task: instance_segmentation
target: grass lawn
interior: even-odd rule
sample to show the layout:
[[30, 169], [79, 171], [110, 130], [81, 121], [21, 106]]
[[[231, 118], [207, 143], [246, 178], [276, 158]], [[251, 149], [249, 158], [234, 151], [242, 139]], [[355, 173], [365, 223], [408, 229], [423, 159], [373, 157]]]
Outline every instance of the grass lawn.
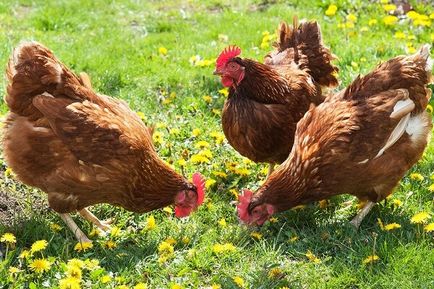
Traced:
[[[264, 179], [267, 166], [250, 162], [232, 149], [223, 138], [220, 122], [220, 112], [226, 96], [219, 79], [212, 75], [215, 58], [226, 45], [236, 44], [243, 49], [242, 56], [260, 60], [270, 49], [270, 38], [281, 20], [291, 20], [295, 13], [301, 18], [315, 19], [321, 23], [324, 41], [339, 58], [341, 89], [359, 74], [368, 72], [378, 63], [400, 54], [413, 53], [421, 44], [434, 42], [434, 7], [427, 1], [412, 5], [420, 15], [403, 16], [396, 24], [379, 1], [336, 0], [337, 10], [334, 15], [326, 16], [329, 0], [260, 1], [187, 1], [20, 0], [2, 0], [0, 4], [0, 66], [4, 68], [13, 48], [22, 40], [36, 40], [50, 47], [62, 61], [76, 72], [87, 71], [97, 91], [126, 100], [143, 118], [145, 122], [156, 125], [155, 143], [161, 157], [187, 175], [199, 170], [206, 176], [208, 191], [205, 205], [185, 221], [176, 219], [169, 208], [140, 215], [107, 205], [97, 205], [92, 210], [101, 218], [113, 218], [116, 229], [105, 237], [93, 236], [93, 248], [81, 251], [75, 249], [76, 239], [55, 213], [48, 208], [44, 193], [16, 182], [0, 155], [0, 236], [9, 231], [16, 236], [16, 245], [2, 241], [0, 247], [0, 288], [79, 288], [66, 286], [65, 275], [81, 277], [80, 288], [145, 288], [202, 288], [434, 288], [434, 253], [433, 232], [424, 227], [434, 219], [434, 145], [430, 145], [423, 158], [401, 182], [390, 199], [377, 205], [363, 222], [359, 231], [355, 232], [347, 223], [357, 211], [357, 199], [348, 195], [282, 213], [261, 228], [249, 229], [238, 224], [233, 202], [241, 188], [256, 189]], [[48, 261], [46, 271], [37, 273], [31, 267], [37, 259]], [[410, 220], [419, 212], [426, 212], [431, 216], [417, 224]], [[93, 235], [91, 225], [77, 216], [76, 221], [87, 233]], [[36, 240], [46, 240], [49, 245], [35, 243], [32, 256], [23, 256]], [[190, 158], [205, 151], [209, 158], [198, 158], [203, 162], [195, 162]], [[0, 102], [0, 118], [7, 110], [5, 104]], [[0, 87], [1, 95], [5, 94], [5, 80]], [[67, 263], [74, 258], [87, 262], [74, 261]]]

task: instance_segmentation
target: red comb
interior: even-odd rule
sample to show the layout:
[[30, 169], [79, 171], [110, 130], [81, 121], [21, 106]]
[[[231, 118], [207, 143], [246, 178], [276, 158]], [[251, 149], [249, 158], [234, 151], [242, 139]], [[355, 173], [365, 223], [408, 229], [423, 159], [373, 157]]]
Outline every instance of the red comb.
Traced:
[[[200, 173], [197, 172], [193, 174], [192, 179], [193, 184], [197, 187], [197, 199], [196, 208], [203, 203], [205, 195], [205, 181], [203, 177]], [[190, 214], [195, 208], [188, 207], [176, 206], [175, 209], [175, 216], [179, 218], [181, 218], [189, 216]], [[186, 196], [181, 194], [180, 198], [186, 198], [184, 197]]]
[[224, 49], [219, 56], [216, 61], [216, 66], [219, 67], [223, 66], [228, 60], [237, 56], [241, 54], [241, 49], [238, 47], [234, 45], [233, 46], [229, 46]]
[[241, 221], [245, 222], [243, 223], [248, 223], [249, 220], [248, 207], [252, 198], [253, 194], [252, 192], [246, 189], [245, 188], [242, 195], [239, 195], [239, 202], [237, 206], [237, 209], [238, 215]]
[[197, 193], [198, 197], [197, 202], [197, 206], [201, 205], [203, 203], [205, 195], [205, 181], [203, 177], [200, 173], [197, 172], [193, 174], [192, 179], [193, 184], [197, 187]]

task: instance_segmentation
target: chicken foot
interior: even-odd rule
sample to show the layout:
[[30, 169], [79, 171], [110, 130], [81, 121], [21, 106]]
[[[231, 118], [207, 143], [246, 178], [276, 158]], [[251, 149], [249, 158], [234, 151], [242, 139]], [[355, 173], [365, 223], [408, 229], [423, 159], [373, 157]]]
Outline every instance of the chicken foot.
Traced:
[[92, 242], [83, 232], [77, 225], [74, 221], [70, 215], [71, 214], [65, 213], [63, 214], [59, 213], [59, 214], [62, 219], [66, 224], [72, 232], [73, 232], [79, 243], [87, 243]]
[[357, 229], [358, 229], [362, 221], [370, 211], [372, 209], [375, 204], [374, 202], [370, 201], [368, 201], [358, 214], [349, 222]]
[[111, 228], [109, 224], [112, 222], [110, 221], [102, 221], [100, 220], [92, 213], [86, 208], [79, 210], [79, 214], [84, 218], [94, 224], [99, 229], [103, 232], [103, 233], [111, 230]]

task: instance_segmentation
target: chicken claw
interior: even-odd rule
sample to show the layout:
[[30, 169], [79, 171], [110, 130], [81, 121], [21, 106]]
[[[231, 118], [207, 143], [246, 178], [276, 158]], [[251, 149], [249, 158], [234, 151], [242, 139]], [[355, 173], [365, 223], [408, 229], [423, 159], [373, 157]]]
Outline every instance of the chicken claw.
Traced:
[[81, 216], [92, 223], [97, 226], [97, 228], [101, 230], [104, 233], [110, 231], [111, 229], [110, 223], [112, 222], [111, 220], [107, 221], [102, 221], [97, 218], [97, 217], [86, 208], [79, 211], [79, 212]]

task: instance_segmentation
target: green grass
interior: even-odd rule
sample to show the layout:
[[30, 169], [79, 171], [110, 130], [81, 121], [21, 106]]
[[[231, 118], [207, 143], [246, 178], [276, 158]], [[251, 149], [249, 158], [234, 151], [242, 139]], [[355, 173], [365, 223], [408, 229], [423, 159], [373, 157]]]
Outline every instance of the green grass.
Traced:
[[[100, 218], [113, 218], [117, 227], [122, 229], [122, 235], [97, 239], [93, 248], [85, 252], [75, 252], [75, 238], [53, 211], [48, 210], [43, 193], [22, 185], [9, 175], [1, 158], [0, 193], [16, 198], [14, 217], [0, 224], [0, 236], [9, 231], [17, 237], [17, 243], [0, 262], [0, 288], [57, 288], [60, 279], [65, 276], [65, 262], [72, 258], [99, 260], [101, 269], [83, 270], [82, 288], [116, 288], [124, 284], [131, 288], [139, 282], [147, 283], [148, 288], [176, 288], [175, 283], [187, 288], [205, 288], [217, 283], [223, 288], [238, 288], [233, 277], [242, 277], [246, 288], [434, 288], [434, 265], [433, 235], [423, 231], [423, 225], [411, 224], [410, 219], [415, 214], [424, 210], [434, 216], [433, 195], [428, 188], [433, 182], [434, 145], [430, 145], [423, 159], [410, 171], [424, 175], [424, 181], [405, 177], [390, 199], [377, 205], [363, 222], [357, 233], [348, 225], [348, 221], [357, 211], [356, 202], [352, 196], [343, 196], [332, 199], [329, 206], [322, 210], [316, 203], [299, 210], [291, 210], [277, 216], [278, 220], [256, 229], [263, 236], [258, 240], [251, 236], [252, 231], [238, 224], [231, 189], [256, 188], [265, 177], [261, 170], [265, 165], [248, 163], [225, 142], [219, 146], [209, 134], [214, 131], [221, 132], [219, 112], [224, 101], [219, 80], [212, 75], [213, 65], [202, 67], [192, 65], [188, 60], [195, 54], [212, 61], [227, 44], [237, 44], [244, 50], [242, 55], [260, 60], [269, 50], [260, 48], [264, 30], [273, 33], [280, 20], [291, 20], [294, 14], [320, 22], [325, 42], [339, 58], [341, 89], [360, 73], [367, 73], [378, 63], [434, 40], [432, 27], [414, 27], [408, 19], [392, 26], [385, 26], [382, 20], [386, 13], [380, 4], [359, 0], [337, 0], [338, 10], [334, 17], [323, 16], [330, 1], [275, 1], [216, 1], [105, 1], [65, 0], [57, 1], [27, 0], [23, 1], [1, 1], [0, 6], [0, 67], [4, 67], [13, 48], [22, 40], [34, 39], [47, 45], [66, 64], [76, 72], [85, 71], [90, 74], [95, 90], [126, 100], [134, 110], [143, 112], [147, 123], [157, 124], [157, 131], [162, 134], [162, 143], [157, 145], [160, 156], [180, 170], [178, 160], [186, 155], [186, 175], [199, 170], [209, 179], [217, 180], [208, 190], [207, 203], [187, 220], [179, 220], [162, 210], [140, 215], [106, 205], [98, 205], [92, 209]], [[193, 145], [201, 140], [209, 141], [213, 155], [210, 163], [195, 164], [188, 160], [191, 155], [200, 151]], [[28, 260], [17, 258], [22, 251], [41, 238], [49, 241], [48, 247]], [[32, 273], [28, 266], [32, 259], [44, 256], [54, 262], [50, 270], [42, 274]], [[159, 262], [158, 244], [170, 237], [176, 240], [173, 255], [164, 263]], [[354, 28], [338, 28], [349, 12], [358, 16]], [[220, 254], [213, 252], [214, 244], [233, 243], [235, 250]], [[248, 168], [248, 176], [240, 176], [227, 168], [228, 162], [234, 162], [238, 168]], [[383, 232], [377, 222], [378, 217], [384, 224], [399, 223], [402, 228]], [[434, 7], [413, 3], [418, 12], [428, 15], [434, 12]], [[372, 253], [381, 259], [366, 266], [361, 262]], [[144, 229], [151, 214], [156, 219], [156, 228], [149, 230]], [[395, 39], [396, 31], [414, 35], [414, 39]], [[77, 216], [77, 222], [88, 234], [92, 227]], [[321, 262], [316, 264], [305, 256], [309, 249]], [[118, 245], [113, 249], [106, 249], [103, 245], [110, 238]], [[64, 228], [58, 233], [49, 228], [55, 222]], [[8, 271], [11, 265], [23, 271], [12, 276]], [[214, 171], [227, 172], [227, 178], [215, 177]], [[108, 283], [102, 284], [101, 276], [114, 275]], [[202, 133], [192, 138], [192, 131], [198, 127]], [[369, 19], [378, 19], [377, 25], [368, 26]], [[212, 96], [211, 103], [204, 102], [203, 95]], [[0, 114], [6, 113], [7, 107], [0, 103]], [[165, 57], [158, 52], [164, 46], [168, 52]], [[393, 200], [402, 200], [402, 206], [395, 206]], [[180, 129], [178, 134], [168, 133], [175, 128]], [[5, 94], [5, 81], [0, 89]], [[218, 223], [224, 218], [227, 226]], [[5, 243], [0, 249], [4, 253]]]

